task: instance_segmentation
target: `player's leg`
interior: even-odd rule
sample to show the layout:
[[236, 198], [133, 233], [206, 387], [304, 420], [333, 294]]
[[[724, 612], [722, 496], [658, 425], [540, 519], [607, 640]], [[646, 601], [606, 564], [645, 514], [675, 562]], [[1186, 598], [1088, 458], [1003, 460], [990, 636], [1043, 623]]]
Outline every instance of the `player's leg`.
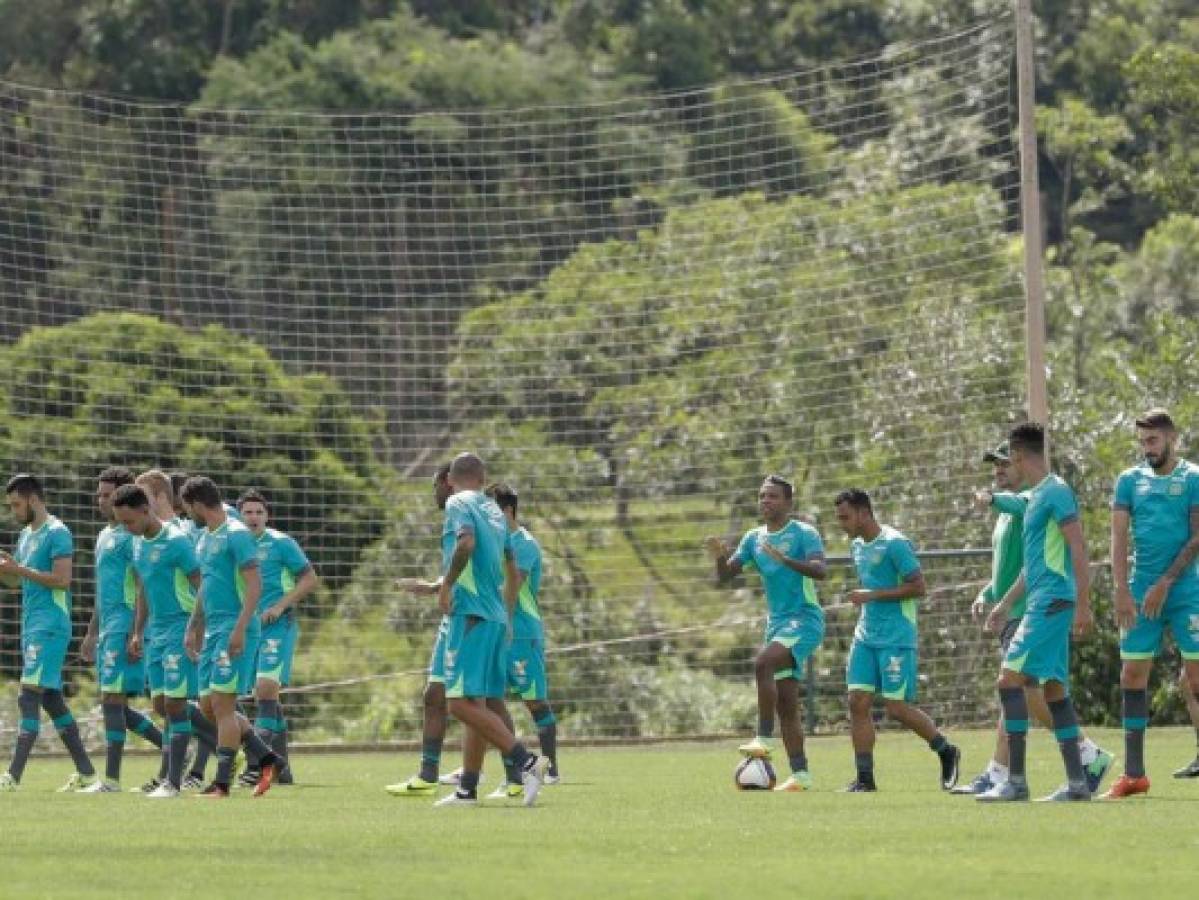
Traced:
[[547, 784], [554, 784], [560, 780], [560, 772], [558, 766], [556, 717], [548, 699], [540, 699], [526, 700], [526, 707], [537, 730], [540, 753], [549, 759], [549, 766], [547, 774]]
[[1153, 663], [1161, 647], [1166, 619], [1164, 615], [1151, 620], [1140, 613], [1145, 588], [1134, 583], [1131, 588], [1137, 607], [1137, 615], [1132, 627], [1122, 632], [1120, 646], [1122, 664], [1120, 677], [1122, 701], [1122, 716], [1125, 739], [1124, 773], [1103, 796], [1106, 801], [1148, 792], [1149, 786], [1144, 760], [1144, 740], [1149, 718], [1148, 685]]
[[[1029, 799], [1026, 771], [1026, 741], [1028, 726], [1028, 705], [1025, 689], [1028, 679], [1019, 669], [1023, 659], [1022, 655], [1014, 657], [1010, 648], [996, 683], [1000, 701], [1008, 758], [1008, 777], [985, 791], [976, 795], [976, 799], [985, 802], [1025, 801]], [[1017, 633], [1012, 646], [1018, 654], [1022, 654], [1024, 624]]]
[[757, 693], [758, 711], [758, 723], [756, 737], [738, 748], [744, 756], [767, 758], [771, 756], [778, 699], [778, 692], [775, 672], [793, 670], [794, 664], [790, 648], [772, 640], [760, 649], [754, 660], [754, 675]]
[[[281, 686], [287, 682], [290, 668], [290, 657], [295, 644], [289, 639], [291, 629], [287, 620], [270, 626], [263, 633], [255, 655], [254, 669], [255, 673], [254, 692], [256, 704], [255, 732], [264, 744], [281, 759], [280, 746], [280, 736], [283, 730], [280, 700]], [[255, 787], [261, 779], [261, 770], [255, 761], [239, 779], [240, 786]]]
[[[1045, 801], [1062, 801], [1091, 800], [1091, 794], [1080, 754], [1080, 732], [1076, 712], [1063, 680], [1048, 678], [1043, 685], [1043, 691], [1052, 718], [1054, 734], [1058, 741], [1067, 777], [1067, 784], [1053, 793], [1041, 799]], [[1068, 666], [1069, 645], [1066, 640], [1064, 652], [1063, 666]]]
[[[512, 796], [519, 796], [522, 792], [520, 777], [510, 756], [505, 755], [501, 757], [505, 775], [503, 780], [492, 793], [488, 795], [489, 799], [502, 799]], [[486, 704], [504, 723], [506, 728], [516, 737], [517, 733], [515, 725], [505, 700], [501, 698], [487, 698]], [[465, 758], [462, 771], [466, 770]], [[481, 778], [482, 770], [480, 766], [479, 773]]]
[[[205, 702], [211, 680], [211, 669], [212, 661], [209, 654], [209, 643], [206, 635], [204, 648], [197, 663], [197, 695], [192, 698], [195, 709], [200, 712], [200, 716], [191, 716], [193, 724], [193, 732], [197, 737], [194, 756], [183, 784], [184, 790], [199, 790], [203, 788], [206, 768], [211, 755], [215, 752], [215, 720], [211, 714], [211, 704]], [[211, 745], [198, 739], [203, 729], [212, 733], [213, 739]], [[197, 719], [202, 719], [207, 726], [202, 725]]]
[[1192, 687], [1192, 683], [1199, 683], [1199, 661], [1184, 661], [1183, 667], [1178, 680], [1178, 688], [1184, 700], [1189, 717], [1196, 734], [1197, 751], [1195, 759], [1187, 765], [1173, 772], [1175, 778], [1199, 778], [1199, 698], [1199, 692]]
[[540, 790], [548, 765], [548, 759], [530, 752], [484, 702], [486, 698], [502, 698], [506, 687], [507, 623], [484, 620], [474, 617], [452, 616], [446, 647], [446, 690], [450, 711], [463, 725], [475, 729], [481, 737], [511, 759], [519, 772], [525, 789], [525, 805], [533, 805]]
[[784, 783], [774, 789], [780, 792], [803, 792], [812, 788], [812, 779], [808, 769], [808, 762], [805, 749], [799, 698], [799, 680], [793, 672], [786, 677], [777, 681], [777, 712], [779, 720], [781, 738], [786, 751], [792, 774]]
[[848, 703], [852, 746], [854, 751], [856, 778], [847, 788], [847, 792], [864, 792], [877, 790], [874, 775], [874, 758], [875, 730], [873, 720], [873, 707], [874, 695], [882, 686], [874, 650], [856, 641], [851, 646], [847, 667]]
[[39, 685], [26, 683], [24, 674], [17, 701], [19, 715], [18, 732], [11, 761], [7, 770], [0, 778], [0, 790], [10, 791], [15, 790], [21, 779], [40, 730], [41, 698], [41, 689]]
[[960, 750], [948, 740], [928, 714], [914, 704], [917, 693], [918, 678], [917, 655], [915, 649], [895, 649], [884, 651], [885, 660], [881, 661], [882, 695], [887, 714], [926, 741], [929, 747], [939, 760], [941, 785], [944, 790], [951, 790], [957, 782], [960, 768]]
[[38, 684], [42, 689], [40, 697], [42, 707], [52, 721], [75, 766], [75, 772], [59, 791], [71, 792], [90, 785], [97, 775], [84, 746], [78, 727], [62, 692], [62, 670], [65, 660], [69, 641], [67, 637], [52, 636], [43, 639], [40, 673]]
[[[1007, 779], [1009, 759], [1007, 739], [1002, 711], [997, 721], [995, 750], [987, 767], [968, 784], [956, 788], [954, 793], [973, 795], [984, 793]], [[999, 656], [1001, 664], [1020, 621], [1013, 618], [1006, 623], [999, 637], [1000, 652]]]

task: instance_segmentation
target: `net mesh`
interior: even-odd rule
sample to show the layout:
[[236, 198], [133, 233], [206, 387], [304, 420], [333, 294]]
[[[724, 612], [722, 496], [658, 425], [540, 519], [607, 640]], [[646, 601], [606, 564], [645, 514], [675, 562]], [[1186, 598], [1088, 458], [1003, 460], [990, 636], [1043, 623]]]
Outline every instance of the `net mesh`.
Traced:
[[[881, 517], [925, 548], [986, 545], [987, 523], [968, 513], [967, 491], [985, 477], [978, 456], [1020, 405], [1022, 299], [1016, 263], [1018, 184], [1013, 146], [1012, 23], [1007, 17], [872, 56], [765, 78], [569, 107], [405, 113], [187, 108], [0, 83], [0, 356], [0, 470], [37, 472], [77, 542], [74, 590], [77, 637], [91, 608], [96, 475], [112, 463], [210, 474], [230, 496], [256, 486], [272, 500], [273, 525], [297, 537], [322, 577], [322, 589], [301, 608], [302, 638], [284, 708], [294, 734], [309, 741], [364, 742], [417, 737], [424, 669], [439, 616], [432, 601], [403, 594], [396, 578], [437, 576], [439, 522], [428, 480], [435, 466], [470, 448], [520, 492], [522, 515], [547, 555], [543, 595], [551, 695], [565, 737], [622, 738], [740, 732], [755, 720], [751, 659], [760, 643], [765, 604], [754, 576], [718, 588], [701, 543], [711, 533], [734, 541], [756, 521], [756, 488], [767, 471], [794, 479], [797, 512], [815, 521], [832, 555], [847, 549], [832, 517], [832, 496], [851, 483], [871, 490]], [[991, 714], [992, 643], [968, 623], [967, 606], [989, 573], [986, 555], [926, 561], [932, 595], [921, 604], [922, 704], [943, 721], [979, 721]], [[852, 578], [843, 565], [821, 589], [830, 624], [806, 691], [815, 722], [830, 729], [844, 722], [843, 665], [855, 615], [840, 602]], [[0, 673], [19, 677], [19, 595], [7, 589], [0, 599]], [[71, 689], [94, 699], [94, 672], [72, 657]], [[7, 741], [16, 710], [0, 711]]]

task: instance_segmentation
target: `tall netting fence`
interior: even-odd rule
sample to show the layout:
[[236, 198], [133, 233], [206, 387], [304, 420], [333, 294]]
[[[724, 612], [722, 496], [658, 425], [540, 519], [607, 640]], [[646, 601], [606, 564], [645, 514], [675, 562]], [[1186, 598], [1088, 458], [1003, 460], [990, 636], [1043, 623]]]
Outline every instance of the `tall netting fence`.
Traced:
[[[832, 515], [832, 496], [848, 484], [870, 489], [883, 518], [927, 549], [987, 546], [987, 522], [969, 513], [968, 491], [987, 475], [979, 456], [1018, 412], [1022, 373], [1012, 22], [1005, 17], [870, 56], [765, 78], [576, 106], [444, 112], [229, 110], [164, 105], [0, 83], [0, 471], [35, 471], [77, 541], [74, 612], [78, 638], [93, 602], [92, 547], [102, 525], [93, 500], [97, 473], [112, 464], [209, 474], [231, 498], [253, 486], [271, 499], [274, 525], [296, 537], [315, 563], [323, 586], [301, 609], [302, 639], [284, 710], [299, 740], [368, 743], [416, 736], [420, 687], [438, 616], [433, 603], [399, 591], [396, 578], [437, 575], [440, 525], [428, 476], [457, 450], [472, 449], [520, 493], [522, 514], [547, 555], [542, 604], [549, 637], [551, 691], [565, 737], [622, 739], [738, 732], [754, 721], [750, 660], [760, 641], [763, 596], [752, 577], [719, 588], [701, 544], [709, 533], [734, 539], [756, 522], [756, 488], [767, 471], [795, 480], [797, 513], [813, 518], [832, 554], [847, 550]], [[944, 721], [981, 721], [989, 716], [993, 650], [967, 616], [990, 561], [972, 555], [928, 560], [932, 596], [922, 605], [923, 701]], [[811, 703], [820, 727], [843, 721], [843, 659], [852, 622], [840, 574], [822, 587], [830, 636], [814, 664]], [[18, 593], [0, 593], [0, 679], [19, 677]], [[72, 657], [69, 690], [95, 697], [94, 672]], [[0, 703], [0, 728], [16, 714]]]

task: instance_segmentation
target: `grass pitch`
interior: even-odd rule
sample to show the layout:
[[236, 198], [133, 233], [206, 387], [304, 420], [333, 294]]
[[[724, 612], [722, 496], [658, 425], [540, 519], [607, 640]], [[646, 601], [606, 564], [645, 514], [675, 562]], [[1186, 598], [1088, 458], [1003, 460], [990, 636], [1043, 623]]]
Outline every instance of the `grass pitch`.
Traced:
[[[665, 745], [624, 749], [564, 749], [562, 762], [566, 783], [546, 789], [538, 809], [493, 802], [476, 809], [433, 809], [429, 801], [390, 798], [381, 787], [411, 773], [416, 755], [302, 755], [293, 759], [300, 785], [278, 788], [257, 802], [242, 792], [226, 802], [149, 801], [137, 795], [60, 796], [52, 791], [70, 771], [66, 758], [34, 757], [18, 794], [0, 794], [0, 896], [7, 897], [338, 897], [653, 898], [1022, 897], [1057, 891], [1070, 898], [1192, 896], [1193, 865], [1199, 846], [1199, 782], [1174, 781], [1169, 773], [1195, 756], [1194, 732], [1181, 729], [1154, 729], [1147, 740], [1151, 798], [1112, 804], [982, 806], [969, 798], [944, 795], [936, 786], [936, 760], [918, 739], [906, 734], [884, 734], [877, 751], [878, 795], [836, 794], [853, 773], [847, 737], [812, 739], [808, 750], [818, 789], [808, 794], [738, 793], [730, 778], [737, 758], [732, 746]], [[1040, 730], [1031, 736], [1030, 778], [1035, 794], [1047, 792], [1061, 780], [1060, 761], [1051, 737]], [[953, 734], [965, 751], [964, 777], [973, 775], [989, 756], [990, 733]], [[125, 784], [132, 785], [151, 775], [151, 758], [127, 759]], [[1100, 742], [1119, 753], [1123, 743], [1119, 732], [1100, 732]], [[489, 757], [488, 789], [495, 784], [499, 761]]]

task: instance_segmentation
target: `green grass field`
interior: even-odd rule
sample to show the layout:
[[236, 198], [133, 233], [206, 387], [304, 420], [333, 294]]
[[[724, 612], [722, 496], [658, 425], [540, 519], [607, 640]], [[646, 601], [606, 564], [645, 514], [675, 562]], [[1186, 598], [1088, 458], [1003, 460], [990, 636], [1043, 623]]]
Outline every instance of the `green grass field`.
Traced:
[[[1175, 781], [1168, 773], [1194, 756], [1194, 732], [1182, 729], [1151, 730], [1147, 750], [1154, 786], [1151, 798], [1118, 804], [985, 806], [937, 790], [935, 760], [919, 740], [905, 734], [884, 734], [877, 753], [879, 795], [836, 794], [852, 773], [847, 737], [817, 738], [808, 743], [817, 790], [808, 794], [737, 793], [731, 786], [733, 746], [664, 745], [622, 749], [569, 749], [561, 755], [567, 783], [546, 789], [540, 807], [530, 810], [500, 803], [475, 809], [433, 809], [428, 801], [390, 798], [381, 786], [410, 773], [416, 755], [296, 755], [293, 766], [304, 784], [276, 790], [257, 802], [242, 793], [221, 804], [191, 800], [152, 802], [136, 795], [76, 796], [53, 793], [70, 769], [66, 758], [33, 758], [19, 793], [0, 795], [0, 897], [161, 896], [346, 897], [672, 897], [1025, 897], [1057, 888], [1063, 898], [1192, 896], [1193, 863], [1199, 848], [1199, 783]], [[1030, 778], [1035, 793], [1049, 791], [1060, 779], [1060, 763], [1050, 736], [1036, 731], [1031, 739]], [[959, 734], [970, 776], [988, 756], [990, 734]], [[143, 755], [127, 761], [127, 785], [149, 776], [154, 761]], [[1095, 735], [1113, 750], [1122, 747], [1118, 731]]]

